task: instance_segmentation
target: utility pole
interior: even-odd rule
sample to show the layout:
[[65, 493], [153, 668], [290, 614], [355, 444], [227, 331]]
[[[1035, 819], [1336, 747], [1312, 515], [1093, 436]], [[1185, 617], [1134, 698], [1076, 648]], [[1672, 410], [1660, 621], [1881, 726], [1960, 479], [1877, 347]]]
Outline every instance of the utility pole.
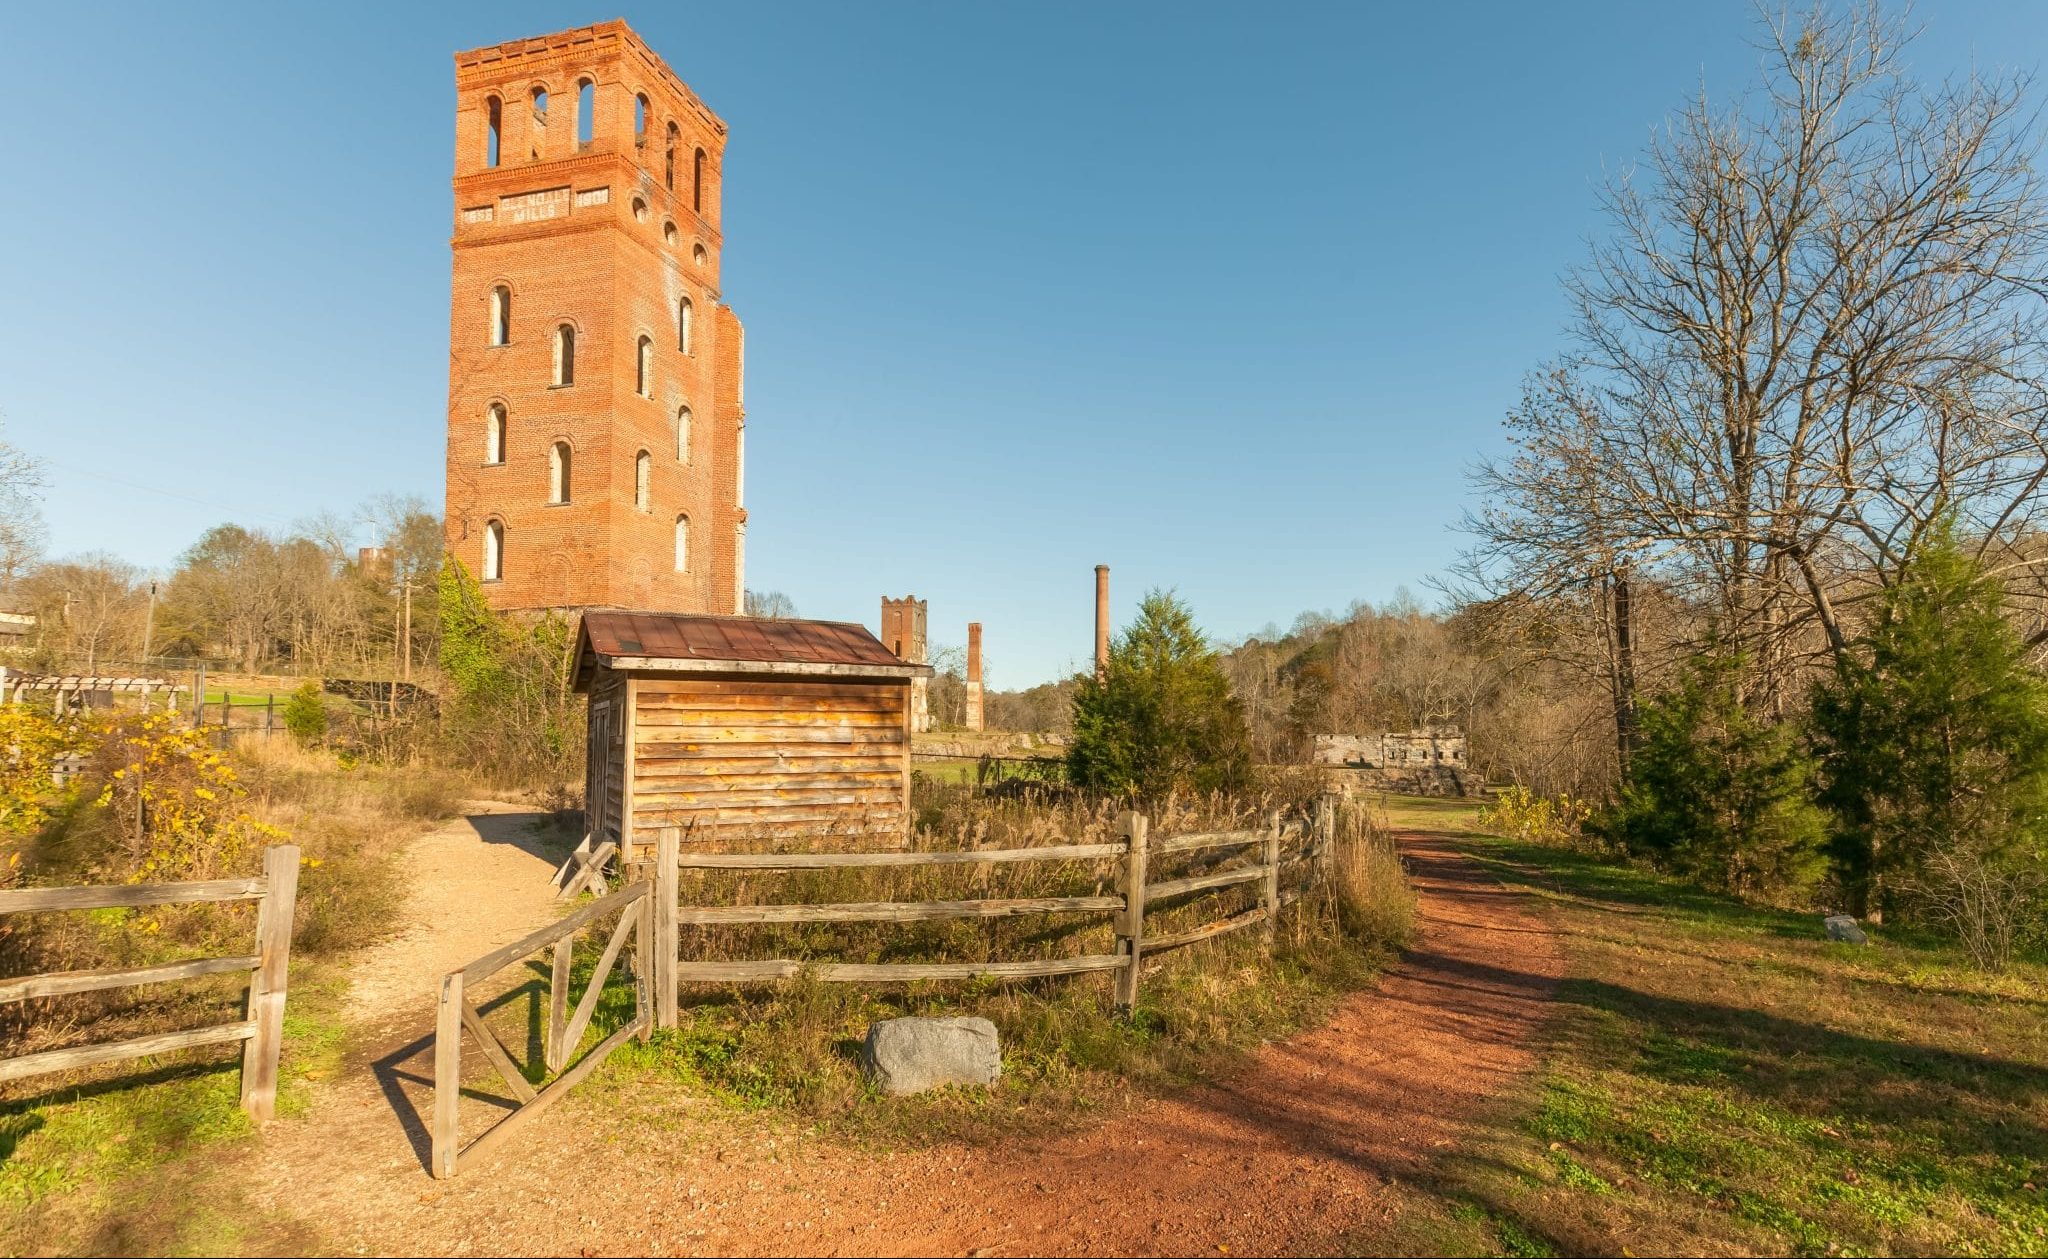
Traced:
[[158, 590], [158, 583], [152, 579], [149, 586], [149, 599], [142, 654], [143, 671], [147, 672], [153, 643], [153, 622]]

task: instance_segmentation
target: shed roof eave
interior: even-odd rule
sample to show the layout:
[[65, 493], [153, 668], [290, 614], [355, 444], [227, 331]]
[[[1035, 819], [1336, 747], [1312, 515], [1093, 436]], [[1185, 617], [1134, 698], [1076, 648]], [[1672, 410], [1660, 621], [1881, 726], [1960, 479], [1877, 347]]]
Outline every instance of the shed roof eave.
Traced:
[[809, 662], [776, 662], [605, 655], [593, 653], [602, 667], [620, 671], [692, 674], [747, 674], [765, 676], [896, 679], [932, 676], [934, 671], [930, 665]]

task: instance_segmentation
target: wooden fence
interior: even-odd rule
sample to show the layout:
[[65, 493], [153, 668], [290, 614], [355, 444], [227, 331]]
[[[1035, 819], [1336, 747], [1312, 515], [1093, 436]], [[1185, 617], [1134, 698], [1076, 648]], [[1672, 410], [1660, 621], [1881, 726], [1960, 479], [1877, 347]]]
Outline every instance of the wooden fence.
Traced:
[[[556, 922], [448, 974], [443, 978], [434, 1043], [435, 1092], [431, 1134], [431, 1174], [437, 1178], [452, 1177], [462, 1166], [486, 1156], [516, 1130], [562, 1097], [630, 1037], [645, 1036], [650, 1027], [649, 964], [650, 882], [643, 879], [577, 909]], [[543, 1059], [546, 1071], [560, 1074], [537, 1091], [472, 1001], [470, 991], [485, 979], [552, 944], [554, 950], [549, 989], [550, 1010]], [[518, 1106], [464, 1148], [460, 1142], [459, 1115], [463, 1037], [467, 1030], [518, 1101]], [[567, 1061], [589, 1026], [606, 982], [628, 939], [638, 938], [630, 969], [634, 979], [635, 1016], [571, 1066]], [[616, 911], [619, 918], [572, 1014], [569, 1007], [574, 945], [578, 934]]]
[[[889, 983], [923, 980], [1018, 979], [1112, 971], [1117, 1005], [1126, 1012], [1136, 1004], [1144, 959], [1273, 920], [1326, 868], [1334, 847], [1335, 801], [1324, 796], [1310, 818], [1287, 824], [1276, 811], [1262, 828], [1151, 837], [1146, 815], [1126, 813], [1116, 841], [1043, 847], [936, 852], [714, 853], [683, 851], [677, 827], [660, 832], [652, 874], [444, 978], [436, 1035], [432, 1173], [445, 1178], [489, 1152], [522, 1123], [578, 1083], [625, 1039], [678, 1024], [678, 988], [683, 983], [761, 983], [808, 973], [827, 982]], [[857, 964], [784, 959], [685, 961], [678, 954], [681, 925], [853, 922], [899, 923], [1092, 913], [1112, 915], [1116, 952], [1066, 957], [973, 962]], [[684, 869], [777, 872], [1107, 860], [1117, 863], [1114, 895], [925, 901], [707, 906], [681, 904], [679, 874]], [[465, 994], [476, 982], [553, 944], [546, 1068], [561, 1073], [538, 1093]], [[520, 1105], [464, 1149], [459, 1141], [460, 1060], [465, 1029], [496, 1068]], [[635, 984], [635, 1016], [565, 1071], [563, 1067], [585, 1032], [604, 984], [628, 937], [638, 937], [630, 963]], [[1146, 935], [1148, 906], [1248, 884], [1258, 885], [1258, 905], [1170, 935]], [[620, 918], [572, 1016], [566, 1016], [576, 933], [616, 910]], [[1216, 849], [1224, 862], [1249, 859], [1249, 863], [1151, 883], [1147, 874], [1152, 857]], [[1296, 857], [1283, 859], [1283, 843], [1291, 835], [1301, 840]]]
[[0, 1003], [166, 982], [239, 971], [250, 972], [246, 1019], [233, 1023], [0, 1059], [0, 1081], [209, 1045], [243, 1043], [241, 1098], [244, 1109], [258, 1122], [267, 1122], [274, 1114], [290, 946], [300, 851], [294, 844], [267, 848], [262, 877], [175, 883], [0, 890], [0, 914], [218, 902], [258, 901], [255, 951], [248, 955], [196, 959], [137, 968], [49, 973], [0, 980]]

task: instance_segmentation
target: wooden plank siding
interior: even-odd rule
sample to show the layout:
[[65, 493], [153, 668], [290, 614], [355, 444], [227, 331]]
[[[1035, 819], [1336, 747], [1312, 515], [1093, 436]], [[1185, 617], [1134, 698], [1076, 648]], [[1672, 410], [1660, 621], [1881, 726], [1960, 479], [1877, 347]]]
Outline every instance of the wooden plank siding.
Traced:
[[627, 795], [634, 860], [649, 856], [663, 826], [680, 827], [685, 845], [833, 837], [858, 846], [900, 846], [908, 825], [909, 689], [907, 679], [803, 678], [748, 679], [638, 673], [631, 677], [628, 722], [630, 761]]

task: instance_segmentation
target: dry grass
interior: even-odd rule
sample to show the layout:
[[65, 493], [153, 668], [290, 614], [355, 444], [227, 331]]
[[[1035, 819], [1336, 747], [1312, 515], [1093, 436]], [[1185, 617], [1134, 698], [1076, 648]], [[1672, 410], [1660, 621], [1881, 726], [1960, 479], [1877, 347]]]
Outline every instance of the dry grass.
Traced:
[[[1270, 937], [1256, 928], [1158, 957], [1146, 967], [1138, 1008], [1129, 1019], [1115, 1014], [1108, 975], [1028, 981], [859, 986], [800, 979], [770, 988], [701, 987], [685, 995], [682, 1028], [620, 1051], [604, 1087], [642, 1090], [667, 1079], [741, 1107], [786, 1113], [872, 1141], [984, 1140], [1082, 1122], [1128, 1107], [1148, 1093], [1227, 1072], [1258, 1046], [1321, 1020], [1340, 996], [1362, 986], [1408, 936], [1414, 907], [1389, 843], [1361, 812], [1341, 813], [1335, 884], [1323, 883], [1285, 912]], [[1114, 933], [1107, 914], [924, 923], [686, 928], [683, 956], [710, 959], [779, 957], [860, 962], [1007, 960], [1114, 952]], [[797, 903], [1098, 895], [1114, 889], [1115, 862], [1076, 862], [777, 873], [690, 872], [682, 891], [685, 904]], [[874, 1093], [859, 1069], [858, 1046], [870, 1021], [891, 1017], [969, 1013], [991, 1018], [1004, 1040], [1005, 1075], [998, 1087], [891, 1100]], [[1097, 842], [1117, 834], [1118, 805], [1063, 796], [1009, 799], [930, 781], [918, 785], [916, 847], [937, 850]], [[1149, 810], [1153, 836], [1258, 825], [1274, 808], [1302, 807], [1306, 793], [1286, 783], [1249, 796], [1177, 800]], [[1161, 934], [1209, 922], [1257, 905], [1256, 884], [1160, 903], [1147, 920], [1148, 933]], [[1149, 882], [1255, 860], [1250, 851], [1211, 850], [1159, 857]], [[1307, 876], [1303, 865], [1284, 876], [1290, 883]], [[1299, 854], [1297, 833], [1282, 859]]]

